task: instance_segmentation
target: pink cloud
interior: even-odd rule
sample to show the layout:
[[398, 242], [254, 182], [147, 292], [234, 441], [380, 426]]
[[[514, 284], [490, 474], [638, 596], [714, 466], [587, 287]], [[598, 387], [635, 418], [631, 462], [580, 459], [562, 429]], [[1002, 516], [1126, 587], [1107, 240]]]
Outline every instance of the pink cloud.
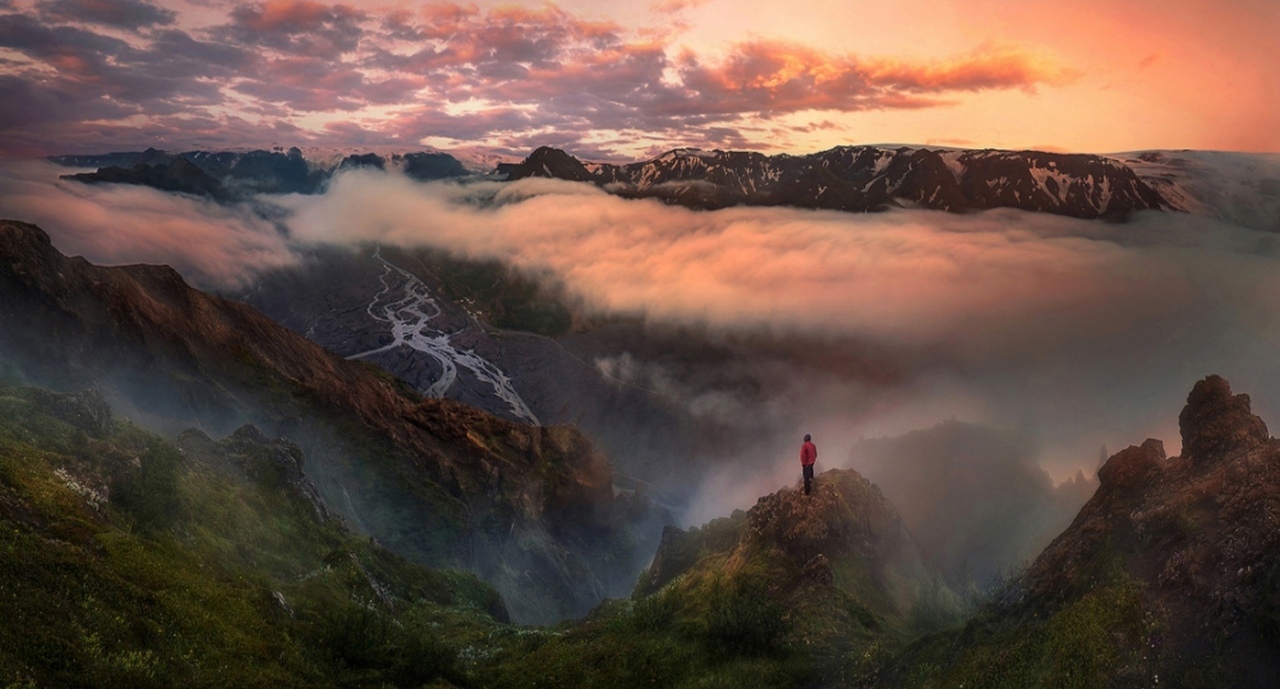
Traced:
[[869, 80], [878, 85], [918, 92], [976, 91], [991, 89], [1031, 89], [1039, 85], [1067, 85], [1080, 76], [1079, 71], [1060, 65], [1049, 59], [1031, 54], [1014, 47], [987, 45], [970, 53], [948, 60], [924, 63], [913, 61], [883, 59], [863, 61]]
[[686, 9], [696, 8], [706, 4], [709, 0], [653, 0], [650, 4], [651, 9], [655, 12], [662, 14], [675, 14], [681, 12]]
[[[413, 141], [430, 135], [460, 139], [481, 135], [491, 144], [513, 148], [531, 141], [598, 142], [626, 137], [682, 144], [752, 146], [742, 133], [749, 122], [806, 111], [847, 112], [875, 109], [920, 109], [949, 104], [959, 92], [989, 89], [1028, 89], [1061, 83], [1070, 72], [1053, 63], [1008, 47], [991, 46], [945, 61], [874, 60], [780, 41], [754, 40], [730, 46], [727, 56], [711, 58], [687, 51], [673, 59], [671, 36], [629, 30], [610, 22], [585, 20], [556, 6], [482, 8], [450, 3], [369, 11], [311, 0], [271, 0], [232, 8], [223, 24], [200, 30], [164, 29], [128, 42], [87, 29], [53, 25], [36, 18], [0, 14], [0, 46], [26, 55], [30, 66], [0, 66], [20, 82], [0, 80], [16, 96], [40, 81], [41, 103], [70, 102], [59, 122], [98, 120], [106, 99], [142, 118], [141, 129], [158, 140], [182, 141], [187, 129], [165, 130], [165, 117], [174, 115], [217, 122], [228, 115], [259, 119], [256, 129], [269, 131], [279, 122], [296, 127], [306, 113], [360, 113], [362, 131], [379, 132], [389, 141]], [[0, 122], [7, 147], [36, 145], [61, 146], [67, 141], [35, 114]], [[465, 105], [466, 115], [448, 116], [449, 104]], [[807, 125], [784, 125], [796, 133], [813, 130]], [[116, 0], [132, 8], [135, 0]]]
[[333, 21], [358, 18], [361, 14], [352, 8], [342, 5], [330, 6], [309, 0], [270, 0], [257, 6], [247, 6], [240, 8], [233, 13], [238, 22], [250, 28], [261, 31], [292, 33], [316, 30]]

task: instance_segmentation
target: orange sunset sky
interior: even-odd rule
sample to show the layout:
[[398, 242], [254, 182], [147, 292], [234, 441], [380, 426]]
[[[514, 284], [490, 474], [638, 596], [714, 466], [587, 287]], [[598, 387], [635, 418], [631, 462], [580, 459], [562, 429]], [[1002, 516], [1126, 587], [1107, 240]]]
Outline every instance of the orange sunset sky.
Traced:
[[1110, 152], [1162, 147], [1280, 152], [1280, 3], [1273, 0], [1028, 0], [770, 1], [758, 0], [666, 0], [454, 3], [172, 0], [0, 0], [0, 154], [8, 157], [154, 147], [169, 149], [298, 146], [337, 149], [412, 150], [427, 147], [519, 157], [538, 145], [556, 145], [587, 159], [634, 159], [682, 145], [802, 153], [844, 144], [883, 143]]

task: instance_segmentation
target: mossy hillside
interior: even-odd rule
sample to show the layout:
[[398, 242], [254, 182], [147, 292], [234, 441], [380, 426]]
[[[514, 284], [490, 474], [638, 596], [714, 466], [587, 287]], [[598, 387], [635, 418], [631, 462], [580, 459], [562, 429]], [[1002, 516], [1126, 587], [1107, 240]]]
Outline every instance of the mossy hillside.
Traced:
[[987, 608], [961, 629], [940, 633], [917, 642], [900, 657], [885, 678], [885, 685], [912, 688], [988, 687], [999, 688], [1078, 688], [1112, 686], [1154, 686], [1160, 683], [1157, 666], [1159, 622], [1144, 597], [1141, 583], [1116, 569], [1102, 583], [1083, 594], [1058, 606], [1026, 605], [1014, 615], [1003, 614], [995, 608]]
[[486, 687], [519, 687], [787, 687], [804, 686], [813, 679], [807, 654], [786, 645], [787, 625], [783, 608], [760, 589], [723, 580], [702, 613], [686, 609], [679, 594], [665, 592], [636, 601], [607, 601], [583, 621], [554, 628], [509, 630], [506, 638], [492, 644], [484, 663], [476, 667], [474, 676]]
[[253, 442], [243, 437], [218, 443], [205, 439], [201, 453], [186, 452], [125, 422], [111, 421], [109, 429], [86, 431], [72, 398], [26, 388], [2, 388], [0, 392], [0, 600], [0, 678], [6, 683], [71, 686], [329, 686], [357, 684], [419, 685], [440, 678], [466, 683], [453, 648], [427, 619], [441, 610], [483, 626], [503, 611], [494, 591], [466, 573], [432, 571], [408, 563], [317, 512], [307, 496], [268, 465], [245, 471], [254, 464], [295, 451], [277, 441]]
[[[623, 673], [611, 669], [610, 681], [637, 685], [719, 686], [733, 678], [747, 686], [828, 686], [868, 684], [896, 650], [911, 638], [906, 619], [911, 601], [908, 593], [896, 589], [916, 575], [918, 565], [891, 507], [873, 487], [854, 472], [835, 471], [822, 475], [812, 497], [790, 488], [760, 499], [755, 507], [686, 531], [668, 527], [652, 566], [641, 576], [632, 601], [601, 608], [587, 624], [542, 641], [512, 662], [541, 677], [569, 671], [575, 653], [589, 657], [614, 645], [636, 655], [626, 662], [644, 662]], [[591, 682], [580, 669], [574, 677]]]
[[183, 435], [176, 446], [118, 420], [109, 433], [91, 436], [30, 401], [29, 391], [8, 389], [0, 398], [7, 412], [0, 433], [0, 483], [3, 493], [0, 613], [15, 622], [0, 629], [0, 676], [5, 682], [84, 686], [382, 686], [635, 686], [802, 686], [812, 678], [807, 654], [788, 645], [793, 624], [754, 566], [637, 601], [608, 601], [586, 620], [550, 628], [513, 627], [500, 622], [501, 606], [492, 590], [470, 575], [418, 568], [342, 528], [296, 481], [297, 449], [247, 428], [220, 442], [194, 431]]

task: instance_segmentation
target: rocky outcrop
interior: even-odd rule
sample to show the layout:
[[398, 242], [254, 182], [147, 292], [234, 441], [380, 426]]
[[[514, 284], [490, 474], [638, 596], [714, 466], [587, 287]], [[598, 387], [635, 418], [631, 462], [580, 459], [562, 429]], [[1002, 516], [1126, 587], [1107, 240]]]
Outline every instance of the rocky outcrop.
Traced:
[[816, 489], [809, 497], [796, 490], [784, 490], [762, 497], [748, 513], [744, 538], [748, 544], [780, 548], [798, 563], [806, 563], [819, 556], [836, 557], [852, 554], [877, 562], [889, 562], [902, 547], [912, 548], [897, 511], [871, 482], [853, 470], [836, 470], [823, 473]]
[[1148, 438], [1141, 446], [1131, 446], [1111, 457], [1098, 471], [1100, 484], [1105, 490], [1117, 492], [1132, 491], [1140, 488], [1165, 467], [1166, 457], [1162, 441]]
[[[1151, 439], [1113, 455], [1099, 471], [1100, 487], [1067, 529], [1050, 544], [1016, 583], [1008, 588], [946, 648], [941, 671], [959, 679], [1005, 672], [1017, 662], [1062, 673], [1054, 658], [1075, 657], [1089, 683], [1136, 686], [1146, 683], [1174, 686], [1273, 686], [1280, 676], [1280, 441], [1268, 437], [1264, 422], [1251, 413], [1248, 396], [1232, 393], [1228, 383], [1216, 375], [1196, 382], [1179, 417], [1184, 446], [1181, 456], [1166, 458], [1161, 441]], [[1112, 629], [1106, 647], [1091, 648], [1093, 629]], [[990, 664], [987, 651], [1001, 647], [1001, 663]]]
[[831, 470], [817, 476], [811, 496], [796, 488], [787, 488], [760, 498], [752, 509], [686, 531], [668, 526], [650, 568], [641, 576], [636, 595], [649, 595], [684, 575], [702, 576], [711, 561], [724, 573], [761, 568], [764, 562], [775, 562], [778, 578], [769, 585], [785, 590], [798, 581], [831, 584], [833, 568], [853, 568], [865, 574], [867, 590], [856, 591], [880, 615], [895, 615], [905, 612], [907, 600], [897, 586], [902, 575], [916, 576], [923, 572], [916, 550], [896, 511], [875, 486], [853, 470]]
[[70, 393], [59, 394], [36, 388], [31, 390], [31, 401], [50, 415], [96, 438], [108, 436], [115, 431], [116, 426], [110, 405], [98, 390], [91, 389]]
[[179, 435], [178, 446], [188, 457], [196, 458], [212, 466], [221, 466], [234, 475], [242, 475], [272, 493], [282, 495], [305, 506], [318, 524], [341, 519], [329, 508], [315, 485], [304, 473], [305, 455], [299, 447], [285, 438], [272, 439], [252, 424], [247, 424], [220, 442], [215, 441], [199, 430], [191, 429]]
[[1270, 437], [1265, 423], [1251, 412], [1251, 401], [1247, 394], [1233, 394], [1227, 381], [1215, 375], [1198, 382], [1188, 396], [1187, 403], [1179, 417], [1184, 457], [1198, 461], [1223, 456], [1238, 450], [1245, 450], [1266, 442]]

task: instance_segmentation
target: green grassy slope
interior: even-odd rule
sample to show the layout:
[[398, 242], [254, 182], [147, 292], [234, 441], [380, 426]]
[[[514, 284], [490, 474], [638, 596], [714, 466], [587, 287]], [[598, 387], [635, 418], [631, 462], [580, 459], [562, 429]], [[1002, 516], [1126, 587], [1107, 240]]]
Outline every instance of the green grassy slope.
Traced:
[[417, 686], [437, 680], [468, 684], [455, 648], [433, 620], [444, 613], [474, 625], [492, 625], [506, 613], [495, 591], [470, 575], [415, 566], [348, 530], [311, 499], [295, 463], [302, 455], [288, 443], [267, 439], [250, 426], [220, 443], [192, 431], [175, 444], [114, 418], [96, 394], [63, 395], [32, 388], [0, 387], [0, 621], [0, 684], [18, 686]]

